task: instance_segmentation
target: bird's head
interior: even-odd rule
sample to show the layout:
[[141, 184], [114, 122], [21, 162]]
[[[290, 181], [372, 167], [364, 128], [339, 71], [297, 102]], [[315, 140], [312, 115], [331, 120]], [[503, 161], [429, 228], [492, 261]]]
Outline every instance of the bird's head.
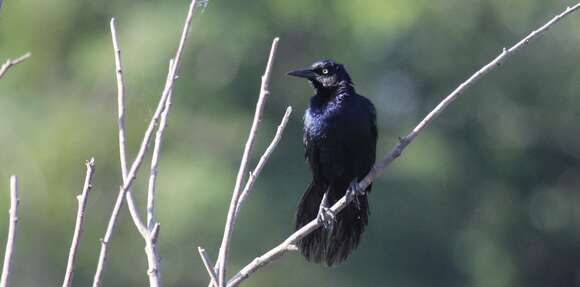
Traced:
[[332, 60], [323, 60], [315, 62], [309, 69], [291, 71], [287, 74], [289, 75], [308, 79], [313, 84], [316, 89], [331, 89], [338, 86], [340, 83], [352, 84], [352, 80], [343, 65], [337, 63]]

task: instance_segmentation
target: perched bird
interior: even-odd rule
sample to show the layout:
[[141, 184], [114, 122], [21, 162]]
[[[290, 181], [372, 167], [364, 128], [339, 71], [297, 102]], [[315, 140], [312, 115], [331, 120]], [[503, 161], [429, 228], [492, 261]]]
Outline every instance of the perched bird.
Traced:
[[[321, 60], [313, 64], [310, 69], [291, 71], [288, 75], [304, 78], [310, 81], [315, 90], [315, 94], [310, 100], [310, 104], [304, 115], [304, 138], [305, 156], [309, 164], [313, 177], [312, 181], [304, 193], [298, 205], [296, 213], [296, 231], [316, 217], [324, 223], [324, 229], [318, 229], [301, 240], [298, 245], [303, 256], [309, 261], [318, 263], [323, 262], [330, 266], [340, 263], [345, 260], [358, 245], [365, 227], [368, 223], [369, 209], [366, 193], [371, 191], [370, 184], [364, 192], [356, 190], [356, 183], [369, 172], [375, 161], [377, 134], [375, 107], [368, 99], [356, 93], [351, 79], [344, 66], [331, 60]], [[347, 190], [352, 191], [353, 201], [341, 212], [335, 216], [328, 208], [343, 196]]]

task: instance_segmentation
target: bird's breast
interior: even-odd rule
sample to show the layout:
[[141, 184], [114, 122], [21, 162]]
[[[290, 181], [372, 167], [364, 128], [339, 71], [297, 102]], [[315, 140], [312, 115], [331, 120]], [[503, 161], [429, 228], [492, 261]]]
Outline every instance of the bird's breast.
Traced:
[[334, 103], [330, 103], [321, 109], [310, 107], [306, 112], [304, 118], [304, 130], [312, 139], [321, 139], [327, 137], [334, 130], [340, 129], [340, 127], [345, 125], [344, 120], [345, 113], [344, 108]]

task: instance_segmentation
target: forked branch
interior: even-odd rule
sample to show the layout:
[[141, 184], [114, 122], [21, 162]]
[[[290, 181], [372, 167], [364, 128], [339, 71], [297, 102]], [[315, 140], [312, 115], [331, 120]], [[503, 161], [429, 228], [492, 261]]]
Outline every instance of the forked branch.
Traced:
[[[146, 227], [138, 213], [129, 191], [131, 186], [134, 181], [143, 161], [156, 127], [161, 119], [166, 108], [167, 103], [173, 88], [185, 44], [188, 37], [194, 12], [196, 7], [196, 0], [192, 0], [190, 4], [175, 57], [168, 73], [163, 91], [154, 114], [146, 130], [136, 157], [129, 170], [123, 173], [123, 183], [119, 190], [118, 194], [107, 228], [104, 238], [101, 241], [101, 249], [96, 271], [93, 282], [93, 287], [101, 286], [101, 279], [107, 257], [108, 245], [111, 239], [122, 203], [124, 198], [126, 198], [132, 219], [140, 233], [146, 242], [146, 254], [148, 255], [150, 286], [160, 286], [159, 271], [157, 266], [151, 266], [152, 263], [159, 263], [155, 251], [154, 245], [159, 231], [158, 223], [152, 231]], [[124, 128], [121, 116], [124, 111], [124, 102], [120, 98], [118, 102], [120, 115], [119, 128], [120, 139], [119, 140], [121, 154], [125, 153], [124, 139], [120, 138], [124, 135]], [[114, 27], [114, 21], [111, 21], [112, 35], [115, 51], [115, 56], [120, 55]], [[119, 57], [116, 61], [116, 68], [118, 79], [118, 85], [122, 85], [122, 70]], [[122, 170], [126, 170], [123, 166], [129, 167], [124, 160], [124, 156], [121, 156], [121, 162]], [[123, 87], [118, 86], [119, 96], [123, 96]]]
[[232, 197], [229, 207], [222, 242], [219, 251], [218, 259], [216, 263], [218, 267], [218, 282], [220, 287], [225, 286], [226, 271], [230, 242], [236, 219], [236, 212], [238, 204], [242, 191], [243, 178], [247, 172], [247, 169], [254, 143], [259, 123], [262, 117], [263, 111], [267, 97], [269, 94], [269, 82], [275, 56], [277, 49], [279, 38], [274, 38], [265, 71], [262, 77], [260, 92], [253, 121], [248, 138], [246, 142]]
[[[408, 135], [400, 138], [399, 142], [383, 160], [376, 164], [373, 168], [358, 184], [358, 190], [365, 190], [373, 181], [377, 177], [397, 158], [401, 155], [404, 150], [417, 136], [420, 132], [431, 124], [434, 119], [444, 111], [446, 107], [460, 96], [470, 87], [480, 80], [483, 77], [501, 65], [512, 55], [523, 48], [543, 34], [555, 24], [565, 17], [580, 9], [580, 3], [568, 8], [556, 16], [539, 28], [533, 31], [509, 49], [504, 49], [497, 57], [477, 71], [462, 83], [438, 104]], [[291, 235], [279, 245], [253, 260], [228, 281], [227, 287], [237, 286], [243, 281], [248, 278], [255, 272], [264, 266], [283, 256], [288, 251], [296, 249], [293, 246], [303, 238], [320, 227], [321, 223], [315, 219]], [[339, 212], [347, 206], [348, 202], [346, 196], [344, 196], [332, 206], [331, 210], [335, 213]]]

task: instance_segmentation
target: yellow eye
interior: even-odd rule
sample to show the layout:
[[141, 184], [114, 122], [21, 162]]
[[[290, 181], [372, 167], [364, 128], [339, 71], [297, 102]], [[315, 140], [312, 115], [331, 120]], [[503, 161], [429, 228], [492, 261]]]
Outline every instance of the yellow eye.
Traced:
[[323, 69], [322, 71], [322, 75], [323, 74], [325, 75], [329, 73], [328, 69]]

